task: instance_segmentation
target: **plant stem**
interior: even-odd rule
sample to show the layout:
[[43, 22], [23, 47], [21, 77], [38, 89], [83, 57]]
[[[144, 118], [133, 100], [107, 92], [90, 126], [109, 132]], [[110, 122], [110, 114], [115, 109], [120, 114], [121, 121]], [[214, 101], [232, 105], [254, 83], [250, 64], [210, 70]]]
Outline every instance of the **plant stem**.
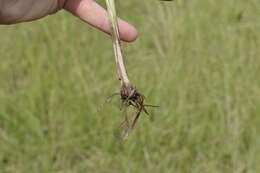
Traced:
[[116, 10], [114, 0], [106, 0], [107, 9], [109, 18], [111, 25], [112, 32], [111, 33], [113, 42], [113, 46], [115, 57], [115, 58], [117, 69], [118, 76], [121, 83], [121, 87], [124, 86], [129, 86], [131, 85], [127, 73], [122, 52], [120, 39], [118, 25]]

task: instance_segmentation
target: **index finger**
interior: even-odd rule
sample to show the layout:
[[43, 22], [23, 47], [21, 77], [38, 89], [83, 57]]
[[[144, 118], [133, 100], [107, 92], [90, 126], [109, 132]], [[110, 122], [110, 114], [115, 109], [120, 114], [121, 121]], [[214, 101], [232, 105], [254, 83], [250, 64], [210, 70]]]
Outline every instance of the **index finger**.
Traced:
[[[65, 9], [89, 24], [93, 26], [106, 33], [110, 33], [110, 25], [106, 10], [99, 5], [93, 0], [67, 0], [66, 4], [64, 5], [64, 9]], [[119, 33], [122, 40], [129, 42], [133, 41], [137, 38], [138, 34], [136, 28], [131, 25], [125, 21], [120, 19], [118, 19]]]

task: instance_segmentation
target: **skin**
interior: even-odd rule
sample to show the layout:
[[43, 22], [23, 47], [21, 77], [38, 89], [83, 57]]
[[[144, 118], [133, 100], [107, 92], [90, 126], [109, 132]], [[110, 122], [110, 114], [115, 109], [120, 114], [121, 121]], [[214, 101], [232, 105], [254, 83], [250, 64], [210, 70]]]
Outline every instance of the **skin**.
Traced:
[[[83, 21], [106, 33], [110, 33], [110, 26], [106, 11], [106, 10], [96, 3], [95, 0], [0, 0], [0, 24], [13, 24], [30, 21], [36, 20], [57, 12], [61, 10], [65, 10], [80, 18]], [[138, 35], [137, 30], [130, 24], [123, 20], [119, 19], [118, 24], [119, 26], [120, 38], [124, 41], [130, 42], [135, 40]]]

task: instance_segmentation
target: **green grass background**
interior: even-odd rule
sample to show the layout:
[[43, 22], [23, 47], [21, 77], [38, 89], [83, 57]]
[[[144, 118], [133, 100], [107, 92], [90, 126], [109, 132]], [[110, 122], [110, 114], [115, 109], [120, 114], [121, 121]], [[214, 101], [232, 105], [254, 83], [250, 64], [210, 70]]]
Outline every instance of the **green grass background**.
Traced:
[[0, 26], [0, 173], [156, 173], [260, 173], [260, 12], [260, 0], [177, 0], [173, 2], [140, 1], [136, 0], [116, 2], [120, 16], [135, 24], [140, 32], [140, 38], [134, 43], [124, 45], [128, 71], [133, 82], [147, 97], [147, 102], [160, 105], [160, 109], [151, 109], [151, 117], [142, 116], [128, 140], [122, 143], [118, 138], [120, 124], [124, 118], [119, 109], [119, 99], [115, 99], [109, 104], [103, 104], [107, 96], [119, 90], [119, 84], [117, 80], [111, 40], [105, 35], [91, 28], [72, 16], [63, 12], [36, 22], [16, 25], [15, 26]]

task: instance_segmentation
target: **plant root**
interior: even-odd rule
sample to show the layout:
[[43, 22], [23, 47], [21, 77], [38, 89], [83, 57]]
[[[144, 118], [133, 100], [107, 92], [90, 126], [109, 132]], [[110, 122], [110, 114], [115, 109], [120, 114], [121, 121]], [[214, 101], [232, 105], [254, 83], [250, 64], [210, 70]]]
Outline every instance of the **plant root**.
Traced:
[[136, 112], [134, 118], [131, 124], [130, 123], [130, 127], [128, 123], [129, 123], [127, 115], [125, 115], [125, 121], [127, 124], [127, 128], [126, 130], [123, 138], [125, 139], [134, 128], [142, 112], [143, 112], [148, 115], [149, 115], [149, 113], [146, 108], [147, 107], [160, 107], [158, 106], [144, 104], [145, 99], [144, 95], [139, 92], [138, 91], [135, 87], [130, 84], [126, 84], [128, 85], [122, 85], [120, 93], [121, 97], [122, 104], [124, 107], [126, 109], [131, 106], [135, 108]]

